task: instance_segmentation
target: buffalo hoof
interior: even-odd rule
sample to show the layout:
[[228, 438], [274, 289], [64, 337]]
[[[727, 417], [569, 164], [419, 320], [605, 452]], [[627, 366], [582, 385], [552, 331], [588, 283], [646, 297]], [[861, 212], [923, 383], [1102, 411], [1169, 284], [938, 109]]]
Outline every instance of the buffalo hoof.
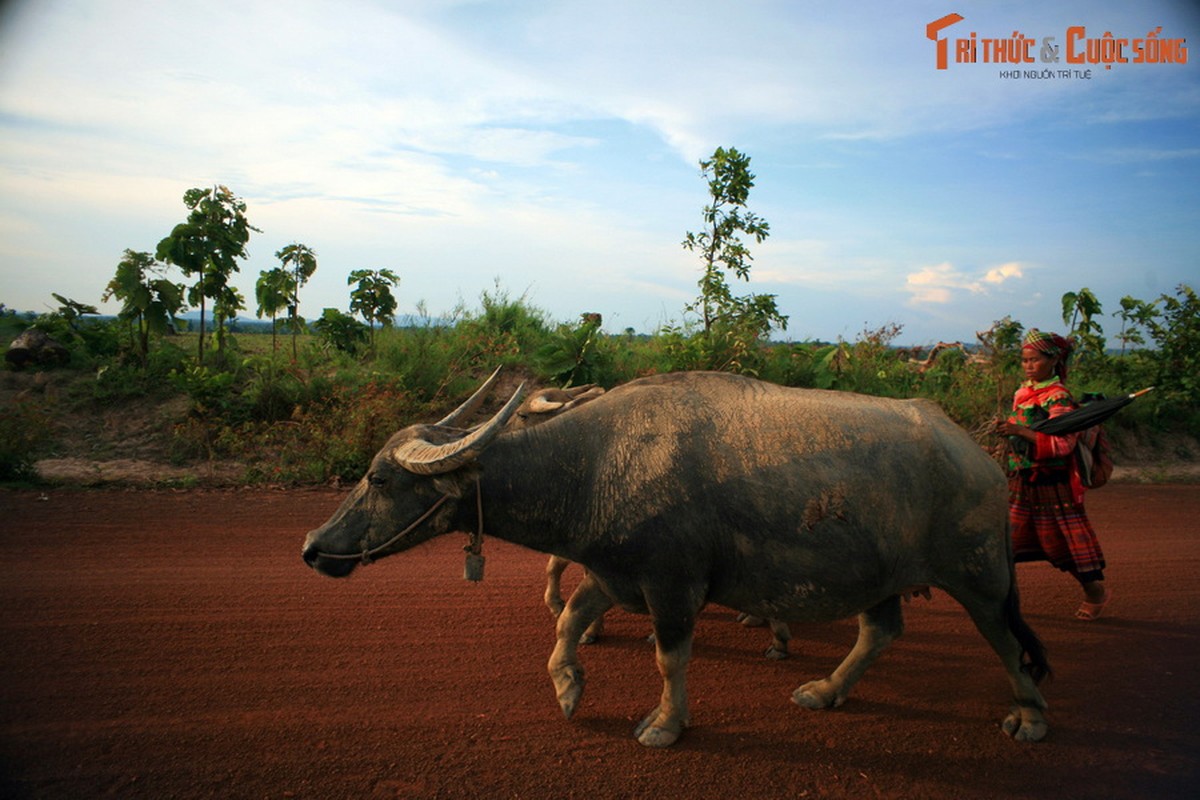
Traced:
[[673, 745], [679, 738], [680, 732], [668, 730], [663, 728], [649, 727], [637, 735], [637, 739], [643, 746], [658, 748], [664, 748]]
[[655, 708], [635, 729], [635, 736], [641, 744], [648, 747], [663, 748], [671, 746], [678, 740], [687, 724], [686, 719], [681, 723], [677, 721], [661, 721], [659, 709]]
[[1044, 719], [1039, 712], [1034, 711], [1023, 713], [1019, 707], [1014, 707], [1003, 721], [1001, 726], [1004, 733], [1015, 741], [1024, 742], [1035, 742], [1040, 741], [1048, 734], [1048, 726]]
[[812, 709], [822, 709], [841, 706], [846, 698], [839, 696], [829, 680], [819, 680], [807, 683], [793, 692], [792, 701], [800, 707]]
[[789, 652], [785, 649], [781, 649], [773, 645], [765, 651], [765, 658], [773, 660], [783, 660], [789, 658], [790, 656]]
[[585, 686], [584, 670], [581, 666], [566, 667], [551, 675], [556, 691], [557, 700], [566, 719], [571, 719], [577, 707]]

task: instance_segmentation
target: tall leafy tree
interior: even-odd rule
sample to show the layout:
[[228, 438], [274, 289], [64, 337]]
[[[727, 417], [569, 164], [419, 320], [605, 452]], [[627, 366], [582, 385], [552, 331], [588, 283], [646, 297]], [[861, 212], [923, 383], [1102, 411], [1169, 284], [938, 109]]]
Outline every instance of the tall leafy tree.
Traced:
[[[176, 226], [169, 235], [159, 242], [156, 254], [158, 259], [178, 266], [186, 276], [194, 278], [196, 282], [188, 289], [188, 303], [199, 307], [201, 315], [198, 360], [203, 361], [205, 333], [205, 311], [208, 299], [214, 301], [214, 321], [218, 354], [224, 352], [224, 321], [236, 317], [240, 295], [228, 285], [232, 275], [239, 270], [237, 260], [247, 258], [246, 245], [252, 232], [259, 232], [246, 218], [244, 201], [234, 195], [227, 187], [219, 185], [211, 188], [196, 188], [186, 191], [182, 199], [189, 212], [185, 221]], [[218, 316], [216, 305], [221, 305]]]
[[256, 313], [257, 317], [269, 316], [272, 322], [272, 353], [277, 351], [277, 315], [288, 308], [295, 293], [293, 275], [284, 267], [277, 267], [270, 270], [262, 270], [256, 285], [256, 298], [258, 306]]
[[184, 286], [163, 276], [163, 266], [149, 253], [126, 249], [113, 278], [107, 286], [102, 299], [106, 301], [114, 297], [123, 302], [117, 317], [128, 325], [131, 346], [142, 365], [146, 365], [150, 334], [161, 336], [168, 332], [176, 316], [184, 306], [183, 298]]
[[[726, 278], [727, 272], [748, 283], [753, 256], [740, 236], [745, 235], [760, 243], [769, 236], [769, 224], [746, 207], [755, 176], [750, 170], [750, 157], [733, 148], [718, 147], [710, 158], [700, 162], [702, 176], [707, 180], [710, 201], [703, 209], [704, 228], [698, 233], [688, 232], [682, 244], [685, 249], [699, 254], [704, 268], [699, 284], [700, 296], [686, 308], [700, 316], [707, 348], [714, 356], [714, 366], [736, 365], [755, 341], [768, 335], [772, 327], [786, 328], [787, 318], [778, 311], [775, 294], [734, 295]], [[717, 355], [718, 350], [727, 351], [727, 355]]]
[[293, 243], [283, 248], [274, 255], [280, 260], [282, 267], [290, 270], [292, 285], [290, 301], [288, 305], [289, 321], [292, 337], [293, 360], [297, 359], [297, 334], [305, 322], [298, 312], [299, 306], [299, 291], [317, 269], [316, 253], [304, 244]]
[[350, 310], [361, 315], [369, 324], [370, 347], [374, 348], [375, 323], [386, 326], [391, 324], [398, 304], [390, 289], [398, 284], [400, 279], [390, 269], [356, 270], [349, 274], [347, 285], [358, 284], [351, 292]]
[[726, 272], [732, 272], [739, 279], [748, 281], [753, 256], [738, 234], [747, 234], [760, 243], [769, 236], [769, 224], [745, 207], [756, 176], [749, 169], [750, 157], [733, 148], [718, 147], [711, 158], [700, 162], [701, 174], [708, 182], [710, 202], [703, 210], [704, 229], [699, 233], [688, 232], [682, 244], [685, 249], [699, 253], [703, 264], [703, 273], [699, 283], [701, 295], [688, 309], [700, 313], [706, 332], [717, 322], [750, 310], [759, 310], [768, 329], [774, 323], [786, 328], [786, 318], [780, 315], [775, 307], [773, 295], [752, 295], [740, 298], [734, 296], [725, 278]]

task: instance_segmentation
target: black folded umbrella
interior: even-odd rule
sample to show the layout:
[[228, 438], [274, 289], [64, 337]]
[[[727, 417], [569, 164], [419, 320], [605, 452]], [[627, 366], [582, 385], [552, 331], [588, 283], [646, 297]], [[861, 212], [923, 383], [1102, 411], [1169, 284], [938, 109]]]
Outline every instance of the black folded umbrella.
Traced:
[[1030, 429], [1050, 435], [1065, 435], [1077, 432], [1101, 423], [1138, 397], [1151, 391], [1153, 386], [1133, 393], [1113, 398], [1093, 400], [1082, 404], [1080, 408], [1064, 414], [1045, 419], [1031, 425]]

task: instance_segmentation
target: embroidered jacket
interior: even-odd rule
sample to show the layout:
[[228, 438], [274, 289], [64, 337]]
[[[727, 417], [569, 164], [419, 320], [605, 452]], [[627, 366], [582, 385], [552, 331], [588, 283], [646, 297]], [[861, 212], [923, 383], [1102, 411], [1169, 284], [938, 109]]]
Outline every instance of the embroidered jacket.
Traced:
[[[1017, 437], [1010, 437], [1018, 440], [1009, 448], [1008, 467], [1010, 472], [1032, 469], [1047, 471], [1075, 470], [1073, 454], [1079, 434], [1049, 435], [1038, 432], [1033, 444]], [[1066, 413], [1077, 407], [1070, 393], [1058, 378], [1054, 377], [1042, 382], [1027, 381], [1020, 386], [1014, 396], [1012, 411], [1009, 416], [1009, 421], [1028, 427], [1039, 421]], [[1072, 482], [1078, 480], [1073, 473]]]

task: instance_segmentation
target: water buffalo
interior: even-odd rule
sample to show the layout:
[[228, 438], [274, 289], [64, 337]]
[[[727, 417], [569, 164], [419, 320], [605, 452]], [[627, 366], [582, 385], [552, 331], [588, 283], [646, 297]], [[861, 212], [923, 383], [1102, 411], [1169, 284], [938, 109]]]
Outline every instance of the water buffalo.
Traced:
[[559, 619], [548, 667], [561, 709], [570, 718], [585, 688], [576, 648], [582, 631], [613, 604], [651, 616], [663, 688], [659, 703], [634, 730], [640, 742], [651, 747], [672, 745], [689, 722], [685, 677], [697, 614], [710, 601], [759, 617], [792, 621], [830, 621], [858, 614], [858, 641], [831, 675], [799, 686], [791, 699], [807, 709], [839, 706], [870, 664], [903, 630], [900, 596], [923, 586], [939, 587], [963, 605], [1006, 669], [1016, 701], [1001, 728], [1015, 740], [1038, 741], [1047, 731], [1038, 682], [1049, 670], [1042, 644], [1021, 616], [1007, 524], [1005, 480], [998, 466], [932, 403], [875, 398], [846, 393], [791, 389], [721, 373], [683, 373], [630, 382], [565, 415], [523, 431], [504, 430], [523, 399], [521, 387], [488, 422], [468, 430], [456, 426], [456, 414], [436, 424], [411, 426], [395, 434], [374, 459], [368, 472], [329, 520], [306, 537], [302, 558], [321, 574], [347, 576], [357, 564], [405, 550], [440, 534], [483, 526], [490, 535], [583, 564], [586, 574]]

